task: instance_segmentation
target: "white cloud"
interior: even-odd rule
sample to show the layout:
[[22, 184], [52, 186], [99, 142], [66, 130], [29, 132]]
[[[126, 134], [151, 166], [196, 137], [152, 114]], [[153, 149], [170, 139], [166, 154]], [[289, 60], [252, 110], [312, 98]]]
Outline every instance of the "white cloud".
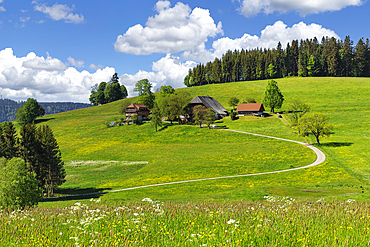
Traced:
[[129, 96], [134, 96], [133, 90], [137, 82], [142, 79], [148, 79], [153, 85], [153, 92], [157, 88], [159, 88], [163, 85], [170, 85], [175, 88], [180, 88], [184, 87], [183, 81], [188, 72], [190, 68], [196, 67], [196, 62], [193, 61], [181, 62], [180, 58], [169, 54], [165, 56], [158, 61], [153, 63], [152, 68], [153, 71], [149, 72], [140, 70], [139, 72], [133, 75], [125, 74], [120, 77], [120, 82], [125, 85], [129, 92]]
[[[5, 12], [7, 10], [2, 6], [0, 6], [0, 12]], [[0, 3], [1, 3], [1, 2], [0, 1]]]
[[324, 0], [326, 1], [318, 0], [299, 1], [295, 0], [238, 0], [241, 4], [239, 10], [241, 13], [247, 17], [250, 17], [256, 15], [261, 12], [266, 14], [270, 14], [274, 12], [287, 13], [285, 12], [295, 11], [299, 12], [301, 16], [329, 11], [337, 11], [342, 9], [348, 6], [360, 6], [365, 2], [362, 0]]
[[78, 60], [73, 59], [75, 58], [69, 57], [68, 56], [68, 60], [71, 65], [77, 67], [77, 68], [81, 68], [84, 67], [84, 61]]
[[101, 65], [90, 64], [89, 68], [95, 70], [101, 69], [103, 66]]
[[145, 55], [153, 53], [175, 53], [187, 50], [195, 50], [207, 43], [208, 37], [214, 37], [218, 34], [223, 34], [221, 21], [216, 25], [208, 10], [199, 8], [191, 9], [189, 6], [179, 2], [171, 9], [169, 1], [158, 1], [154, 9], [159, 13], [153, 17], [149, 17], [145, 27], [139, 24], [129, 28], [125, 34], [118, 36], [114, 46], [116, 51], [138, 55]]
[[20, 17], [20, 21], [24, 23], [29, 21], [30, 19], [30, 17]]
[[61, 4], [57, 4], [57, 3], [50, 7], [46, 6], [45, 4], [41, 5], [36, 1], [31, 2], [37, 5], [33, 8], [37, 11], [39, 11], [49, 15], [50, 18], [57, 21], [62, 20], [63, 20], [67, 23], [80, 23], [84, 22], [84, 16], [81, 14], [73, 14], [72, 12], [75, 8], [75, 6], [70, 7], [66, 5]]
[[292, 40], [309, 39], [316, 37], [319, 41], [324, 36], [339, 38], [340, 38], [334, 31], [324, 28], [320, 25], [313, 23], [308, 25], [303, 22], [301, 22], [290, 27], [281, 21], [277, 21], [272, 25], [266, 26], [264, 30], [262, 30], [260, 36], [255, 35], [245, 34], [240, 38], [232, 39], [228, 37], [220, 38], [212, 43], [213, 50], [200, 50], [196, 53], [190, 52], [184, 52], [183, 57], [187, 59], [191, 59], [205, 63], [212, 60], [216, 57], [221, 58], [228, 50], [253, 49], [258, 47], [263, 48], [276, 48], [279, 41], [281, 42], [283, 48], [285, 48], [288, 42], [291, 42]]
[[72, 67], [68, 67], [62, 62], [55, 58], [51, 58], [48, 54], [47, 58], [37, 56], [32, 52], [24, 57], [16, 57], [10, 47], [0, 51], [0, 92], [4, 97], [16, 100], [24, 100], [30, 97], [34, 97], [39, 101], [64, 101], [87, 102], [91, 91], [91, 86], [102, 81], [107, 81], [115, 72], [114, 68], [108, 67], [98, 70], [94, 73], [90, 73], [85, 70], [81, 72]]

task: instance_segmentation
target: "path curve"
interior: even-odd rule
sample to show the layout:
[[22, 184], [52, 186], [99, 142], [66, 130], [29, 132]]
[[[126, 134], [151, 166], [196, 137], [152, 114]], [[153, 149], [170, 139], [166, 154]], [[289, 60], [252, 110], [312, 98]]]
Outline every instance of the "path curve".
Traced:
[[182, 181], [178, 181], [163, 183], [147, 185], [133, 187], [121, 189], [102, 192], [88, 193], [84, 194], [72, 195], [60, 197], [54, 197], [54, 199], [57, 198], [71, 197], [84, 196], [104, 194], [131, 190], [160, 186], [176, 184], [193, 182], [211, 180], [242, 177], [255, 176], [262, 175], [279, 173], [304, 169], [316, 166], [324, 162], [326, 158], [325, 154], [320, 150], [312, 145], [305, 143], [297, 141], [281, 138], [264, 135], [246, 132], [234, 130], [226, 129], [222, 129], [222, 130], [257, 136], [291, 142], [303, 145], [309, 148], [314, 151], [317, 157], [316, 161], [309, 165], [300, 167], [282, 170], [266, 172], [256, 173], [250, 174], [234, 175], [218, 177], [206, 178], [186, 180]]

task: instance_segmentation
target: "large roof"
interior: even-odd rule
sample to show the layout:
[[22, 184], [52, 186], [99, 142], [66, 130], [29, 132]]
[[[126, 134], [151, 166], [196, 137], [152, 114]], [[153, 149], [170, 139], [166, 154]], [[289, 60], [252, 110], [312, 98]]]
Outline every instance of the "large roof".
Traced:
[[263, 112], [265, 110], [262, 103], [242, 103], [244, 104], [239, 104], [236, 111], [252, 111]]
[[193, 105], [201, 104], [208, 108], [212, 109], [216, 114], [221, 115], [227, 115], [227, 110], [217, 101], [213, 98], [208, 96], [197, 96], [192, 100], [191, 100], [189, 104], [195, 104]]

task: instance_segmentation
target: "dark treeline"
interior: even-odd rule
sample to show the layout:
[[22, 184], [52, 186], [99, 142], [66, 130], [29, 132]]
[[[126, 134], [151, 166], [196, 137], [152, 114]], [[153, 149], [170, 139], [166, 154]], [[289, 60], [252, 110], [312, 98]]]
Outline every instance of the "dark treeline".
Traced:
[[333, 38], [323, 37], [320, 43], [317, 38], [298, 41], [294, 40], [283, 49], [279, 41], [276, 49], [261, 49], [228, 51], [221, 59], [217, 58], [212, 62], [208, 62], [206, 65], [200, 64], [190, 70], [184, 80], [184, 84], [189, 87], [207, 84], [253, 80], [257, 80], [279, 78], [293, 76], [299, 76], [303, 77], [314, 76], [357, 77], [366, 77], [370, 76], [370, 43], [368, 39], [361, 38], [355, 45], [348, 35], [344, 41]]
[[[53, 114], [68, 111], [83, 108], [89, 107], [92, 105], [90, 104], [83, 103], [65, 102], [42, 102], [38, 103], [45, 109], [45, 115], [49, 114]], [[26, 102], [22, 101], [16, 101], [8, 99], [0, 99], [0, 123], [10, 121], [15, 121], [16, 119], [16, 110]]]

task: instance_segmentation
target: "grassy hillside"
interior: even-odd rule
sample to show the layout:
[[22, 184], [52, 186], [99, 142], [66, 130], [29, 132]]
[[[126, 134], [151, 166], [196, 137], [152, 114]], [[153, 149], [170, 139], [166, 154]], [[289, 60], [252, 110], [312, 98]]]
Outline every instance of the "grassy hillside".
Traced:
[[[67, 181], [61, 188], [61, 193], [74, 193], [100, 191], [156, 183], [189, 179], [277, 170], [306, 165], [316, 159], [313, 152], [296, 144], [216, 130], [200, 129], [194, 126], [167, 126], [157, 134], [149, 123], [139, 126], [125, 126], [106, 128], [105, 123], [119, 118], [119, 107], [122, 101], [117, 101], [110, 104], [53, 115], [45, 116], [42, 120], [51, 126], [61, 147], [63, 158], [66, 162]], [[276, 80], [285, 98], [285, 106], [293, 99], [298, 99], [310, 105], [312, 110], [328, 114], [335, 127], [332, 137], [324, 139], [322, 149], [328, 157], [325, 163], [309, 169], [279, 174], [208, 181], [149, 188], [103, 195], [103, 200], [135, 200], [147, 197], [164, 200], [175, 200], [234, 199], [255, 200], [262, 199], [264, 195], [271, 195], [301, 197], [315, 197], [330, 196], [334, 198], [368, 198], [370, 194], [367, 189], [370, 172], [368, 164], [370, 164], [368, 141], [370, 135], [368, 127], [370, 120], [370, 79], [364, 78], [289, 78]], [[261, 102], [267, 81], [253, 81], [211, 85], [181, 89], [186, 90], [193, 96], [200, 95], [212, 96], [228, 109], [227, 101], [232, 96], [245, 99], [251, 97]], [[310, 142], [298, 136], [294, 129], [288, 127], [275, 116], [267, 118], [243, 117], [233, 122], [227, 118], [221, 122], [229, 128]], [[109, 163], [96, 161], [127, 161], [126, 163]], [[95, 161], [88, 163], [70, 163], [75, 160], [82, 161]], [[44, 205], [55, 205], [55, 202], [45, 202]], [[360, 185], [365, 188], [363, 194]], [[136, 164], [127, 162], [142, 162]]]

